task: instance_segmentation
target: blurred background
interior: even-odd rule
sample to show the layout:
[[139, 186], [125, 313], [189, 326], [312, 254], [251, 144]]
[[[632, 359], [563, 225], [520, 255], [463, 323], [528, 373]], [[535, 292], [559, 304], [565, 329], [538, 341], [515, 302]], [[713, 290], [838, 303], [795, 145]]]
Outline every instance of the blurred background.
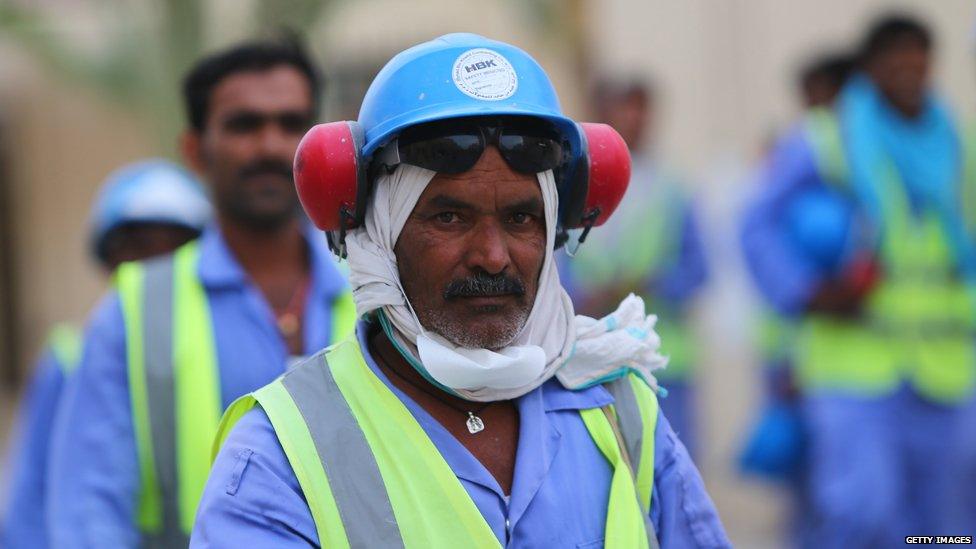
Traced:
[[393, 53], [446, 32], [474, 32], [518, 45], [535, 56], [552, 77], [568, 115], [581, 121], [595, 116], [588, 99], [595, 80], [611, 74], [655, 84], [654, 138], [642, 144], [679, 171], [698, 204], [701, 238], [711, 274], [691, 313], [691, 326], [702, 355], [694, 376], [698, 389], [698, 462], [732, 540], [742, 547], [778, 547], [790, 498], [781, 485], [745, 478], [737, 471], [736, 459], [762, 400], [763, 384], [754, 328], [760, 306], [739, 252], [739, 218], [753, 184], [755, 169], [771, 140], [797, 120], [803, 109], [796, 82], [800, 69], [817, 56], [855, 47], [871, 19], [895, 9], [915, 15], [928, 24], [935, 38], [934, 81], [963, 125], [976, 115], [976, 5], [970, 0], [891, 2], [879, 0], [465, 0], [331, 0], [146, 0], [121, 3], [102, 0], [0, 0], [0, 411], [0, 445], [4, 447], [19, 395], [49, 327], [58, 322], [81, 322], [104, 289], [104, 281], [86, 248], [89, 206], [103, 177], [122, 163], [149, 156], [176, 158], [176, 138], [184, 123], [177, 81], [199, 54], [285, 27], [304, 35], [327, 77], [324, 120], [353, 119], [370, 79]]

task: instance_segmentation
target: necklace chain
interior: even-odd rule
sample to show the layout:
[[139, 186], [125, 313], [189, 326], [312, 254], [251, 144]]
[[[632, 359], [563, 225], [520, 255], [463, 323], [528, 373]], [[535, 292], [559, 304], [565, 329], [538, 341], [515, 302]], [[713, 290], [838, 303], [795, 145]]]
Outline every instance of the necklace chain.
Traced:
[[272, 304], [272, 309], [275, 315], [279, 330], [286, 339], [290, 338], [296, 334], [300, 326], [310, 281], [310, 277], [305, 273], [295, 288], [288, 302], [283, 309], [276, 308]]
[[484, 403], [476, 409], [468, 409], [460, 407], [431, 391], [400, 373], [391, 365], [392, 363], [385, 354], [379, 345], [377, 345], [377, 350], [382, 360], [385, 364], [387, 370], [391, 371], [395, 376], [420, 391], [448, 407], [467, 416], [467, 420], [466, 424], [469, 431], [474, 434], [484, 429], [484, 421], [477, 415], [496, 402], [490, 402]]

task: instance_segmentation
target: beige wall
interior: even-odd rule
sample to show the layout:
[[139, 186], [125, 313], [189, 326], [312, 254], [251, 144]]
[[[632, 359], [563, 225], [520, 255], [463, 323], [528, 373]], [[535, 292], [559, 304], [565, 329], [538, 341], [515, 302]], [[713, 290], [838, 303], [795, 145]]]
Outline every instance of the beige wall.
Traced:
[[84, 87], [58, 80], [35, 67], [11, 49], [0, 49], [0, 63], [4, 68], [4, 78], [0, 80], [1, 107], [13, 185], [15, 277], [18, 289], [13, 296], [20, 314], [18, 329], [23, 361], [18, 367], [26, 370], [52, 323], [64, 321], [81, 322], [104, 287], [102, 274], [88, 256], [87, 237], [89, 207], [99, 184], [109, 172], [124, 163], [152, 153], [151, 138], [130, 114], [106, 104]]

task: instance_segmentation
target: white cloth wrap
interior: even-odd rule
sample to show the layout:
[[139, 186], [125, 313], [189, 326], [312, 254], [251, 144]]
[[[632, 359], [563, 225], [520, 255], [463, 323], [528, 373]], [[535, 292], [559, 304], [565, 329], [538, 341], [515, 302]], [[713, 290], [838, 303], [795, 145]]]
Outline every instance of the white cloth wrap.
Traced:
[[[586, 387], [587, 381], [605, 377], [610, 370], [637, 369], [654, 385], [652, 370], [663, 366], [666, 360], [657, 353], [659, 340], [653, 330], [654, 318], [643, 315], [643, 302], [638, 298], [641, 313], [627, 316], [627, 322], [633, 321], [649, 335], [635, 345], [596, 345], [595, 338], [608, 342], [630, 326], [625, 323], [614, 326], [615, 330], [593, 330], [591, 324], [598, 321], [585, 317], [574, 317], [572, 302], [560, 283], [553, 255], [558, 209], [558, 195], [553, 173], [548, 171], [537, 174], [544, 201], [546, 229], [546, 251], [536, 296], [528, 319], [513, 344], [501, 353], [523, 346], [537, 346], [544, 352], [545, 362], [534, 379], [517, 387], [502, 388], [496, 387], [451, 388], [465, 399], [482, 402], [512, 399], [527, 393], [551, 378], [562, 365], [567, 365], [567, 376], [560, 376], [560, 381], [569, 388]], [[394, 328], [401, 347], [412, 354], [417, 364], [421, 363], [417, 349], [417, 338], [425, 331], [406, 297], [400, 281], [394, 249], [398, 237], [425, 188], [436, 174], [432, 171], [401, 163], [393, 173], [378, 177], [363, 226], [350, 231], [346, 236], [351, 285], [358, 315], [362, 316], [381, 307]], [[584, 340], [577, 341], [577, 325], [588, 328]], [[595, 348], [608, 353], [602, 360], [594, 355]], [[426, 333], [442, 344], [451, 345], [442, 338]], [[485, 356], [484, 352], [474, 355], [469, 352], [467, 358]], [[578, 356], [567, 362], [576, 347]]]

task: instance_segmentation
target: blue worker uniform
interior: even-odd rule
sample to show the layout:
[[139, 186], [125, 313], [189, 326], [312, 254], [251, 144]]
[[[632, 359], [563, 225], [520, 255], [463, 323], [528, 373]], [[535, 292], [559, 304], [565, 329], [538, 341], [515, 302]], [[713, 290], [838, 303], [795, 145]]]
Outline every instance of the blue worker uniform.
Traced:
[[[369, 369], [402, 401], [443, 456], [503, 546], [512, 547], [603, 547], [612, 467], [598, 449], [580, 417], [578, 410], [605, 406], [614, 400], [602, 386], [571, 392], [553, 380], [517, 399], [520, 428], [512, 492], [506, 495], [490, 472], [433, 417], [393, 385], [370, 357], [364, 323], [358, 329], [359, 342]], [[260, 407], [247, 413], [235, 427], [219, 453], [199, 507], [191, 547], [298, 547], [319, 546], [316, 526], [297, 479], [264, 411]], [[726, 547], [730, 544], [696, 468], [664, 417], [660, 414], [655, 434], [654, 481], [651, 516], [662, 547]], [[566, 497], [569, 484], [573, 497]]]
[[743, 250], [753, 279], [765, 300], [779, 313], [788, 317], [800, 315], [820, 284], [822, 275], [817, 265], [794, 245], [784, 229], [784, 218], [789, 201], [808, 190], [828, 188], [828, 184], [819, 171], [815, 153], [803, 127], [798, 125], [785, 134], [772, 150], [761, 173], [757, 191], [745, 213], [742, 237]]
[[[684, 322], [683, 314], [693, 298], [697, 296], [708, 281], [708, 273], [703, 242], [695, 209], [690, 201], [684, 205], [678, 250], [675, 261], [665, 265], [656, 278], [653, 289], [654, 294], [665, 306], [660, 312], [652, 308], [651, 312], [661, 315], [659, 322]], [[659, 400], [661, 410], [665, 413], [674, 429], [693, 456], [700, 456], [694, 388], [694, 364], [685, 364], [686, 371], [674, 376], [662, 375], [660, 381], [667, 391], [667, 395]], [[669, 354], [669, 342], [662, 338], [662, 352]], [[681, 311], [678, 318], [670, 319], [668, 311]], [[671, 364], [672, 369], [678, 365]]]
[[[135, 519], [137, 495], [141, 483], [128, 386], [125, 331], [119, 297], [114, 291], [97, 307], [87, 332], [81, 364], [70, 387], [55, 429], [49, 489], [49, 507], [52, 545], [59, 547], [135, 547], [140, 538]], [[233, 255], [216, 226], [210, 226], [200, 236], [198, 274], [209, 302], [219, 371], [222, 406], [227, 407], [235, 398], [264, 386], [284, 372], [291, 358], [270, 306]], [[320, 234], [309, 226], [304, 232], [310, 259], [310, 284], [303, 317], [303, 350], [308, 355], [329, 345], [332, 303], [347, 289]]]
[[[557, 258], [562, 283], [575, 303], [580, 304], [591, 294], [625, 284], [633, 284], [631, 291], [646, 298], [648, 311], [658, 316], [658, 331], [662, 338], [662, 353], [670, 357], [669, 368], [662, 372], [658, 380], [667, 391], [667, 397], [660, 399], [660, 407], [667, 415], [675, 431], [693, 456], [698, 452], [694, 408], [693, 371], [696, 358], [694, 339], [687, 326], [687, 314], [690, 303], [700, 293], [708, 278], [707, 264], [694, 203], [686, 194], [676, 177], [645, 157], [635, 155], [631, 181], [618, 209], [605, 225], [594, 230], [572, 259], [564, 254]], [[635, 260], [634, 245], [655, 248], [648, 260]], [[632, 279], [634, 267], [642, 270], [638, 280]], [[601, 264], [596, 274], [591, 267], [593, 263]]]
[[[808, 431], [807, 492], [809, 499], [809, 534], [799, 545], [813, 547], [868, 547], [885, 545], [922, 531], [932, 531], [945, 523], [946, 496], [952, 476], [951, 460], [962, 414], [960, 407], [928, 400], [906, 384], [878, 395], [827, 387], [803, 387], [802, 414]], [[952, 153], [951, 125], [939, 102], [930, 97], [921, 116], [913, 122], [894, 113], [864, 76], [854, 78], [843, 93], [838, 107], [850, 168], [849, 195], [866, 218], [877, 224], [882, 217], [878, 197], [870, 192], [870, 171], [881, 166], [872, 155], [889, 154], [915, 212], [943, 203], [954, 190], [936, 186], [954, 179], [936, 171]], [[832, 185], [821, 172], [814, 147], [803, 128], [798, 126], [781, 140], [769, 158], [757, 196], [746, 213], [742, 240], [747, 262], [763, 296], [781, 315], [799, 319], [824, 279], [823, 269], [787, 235], [785, 216], [791, 200], [807, 191], [828, 189]], [[958, 220], [947, 214], [943, 219], [946, 237], [955, 249], [961, 277], [969, 270], [970, 249], [960, 236]]]
[[13, 548], [48, 548], [45, 518], [45, 500], [51, 432], [68, 373], [75, 365], [62, 363], [73, 358], [60, 355], [49, 345], [38, 362], [32, 378], [20, 407], [10, 447], [6, 486], [9, 491], [6, 495], [6, 509], [0, 529], [0, 547]]

